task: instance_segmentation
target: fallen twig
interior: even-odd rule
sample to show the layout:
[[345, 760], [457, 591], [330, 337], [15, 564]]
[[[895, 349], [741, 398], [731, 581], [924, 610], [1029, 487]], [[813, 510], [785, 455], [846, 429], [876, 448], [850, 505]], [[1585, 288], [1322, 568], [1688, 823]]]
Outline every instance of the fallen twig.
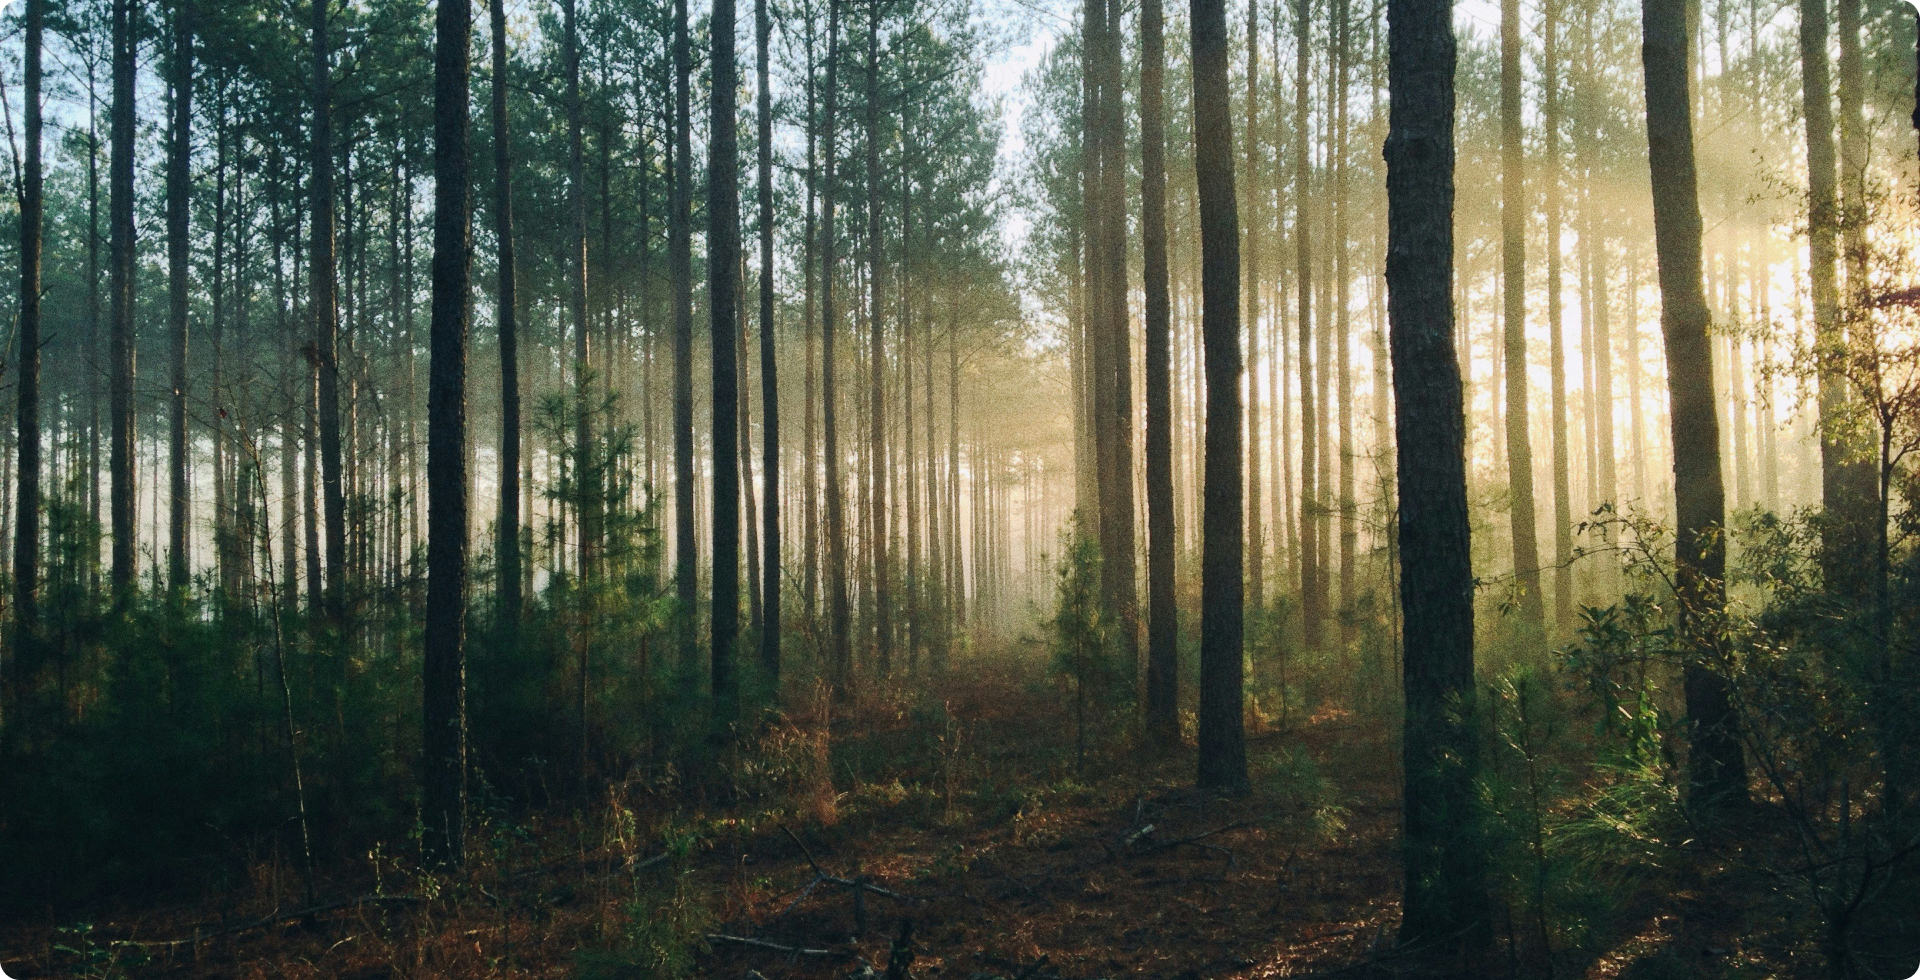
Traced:
[[815, 882], [808, 885], [807, 890], [815, 883], [826, 883], [860, 892], [870, 892], [904, 902], [921, 900], [916, 897], [902, 894], [873, 884], [863, 878], [849, 879], [827, 873], [819, 864], [802, 840], [790, 829], [781, 824], [781, 828], [800, 848], [816, 875]]
[[738, 945], [796, 956], [808, 956], [838, 958], [848, 958], [851, 954], [843, 950], [821, 949], [784, 945], [754, 938], [714, 933], [705, 936], [708, 942]]
[[[1209, 849], [1225, 851], [1231, 857], [1231, 851], [1217, 846], [1201, 843], [1207, 838], [1251, 826], [1249, 821], [1239, 821], [1197, 834], [1167, 841], [1148, 841], [1147, 846], [1140, 854], [1151, 854], [1185, 845], [1191, 845]], [[1152, 830], [1151, 825], [1136, 836], [1143, 836]]]

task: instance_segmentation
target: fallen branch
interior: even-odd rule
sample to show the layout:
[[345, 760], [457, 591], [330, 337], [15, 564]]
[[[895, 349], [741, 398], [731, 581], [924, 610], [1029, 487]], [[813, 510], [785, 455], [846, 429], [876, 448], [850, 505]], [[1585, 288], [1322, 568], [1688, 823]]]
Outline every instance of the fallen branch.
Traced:
[[[1205, 849], [1224, 851], [1231, 857], [1231, 851], [1217, 846], [1201, 843], [1207, 838], [1251, 826], [1251, 822], [1239, 821], [1197, 834], [1168, 841], [1148, 841], [1146, 849], [1138, 852], [1143, 855], [1151, 854], [1185, 845], [1199, 846]], [[1151, 825], [1135, 837], [1142, 836], [1152, 831]], [[1130, 838], [1129, 845], [1133, 842]]]
[[848, 958], [851, 954], [843, 950], [821, 949], [784, 945], [763, 940], [715, 933], [704, 936], [708, 942], [738, 945], [796, 956], [807, 956], [837, 958]]
[[814, 882], [805, 887], [809, 892], [815, 883], [825, 883], [853, 890], [857, 892], [869, 892], [891, 898], [897, 901], [906, 902], [922, 900], [914, 896], [909, 896], [872, 884], [863, 878], [849, 879], [827, 873], [819, 864], [803, 841], [789, 828], [781, 824], [781, 830], [796, 843], [814, 871], [816, 876]]

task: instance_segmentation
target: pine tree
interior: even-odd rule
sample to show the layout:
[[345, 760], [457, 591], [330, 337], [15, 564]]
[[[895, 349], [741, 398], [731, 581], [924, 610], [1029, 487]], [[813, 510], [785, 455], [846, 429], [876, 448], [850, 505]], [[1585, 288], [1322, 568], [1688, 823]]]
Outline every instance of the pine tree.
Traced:
[[466, 713], [465, 646], [468, 533], [468, 451], [465, 395], [471, 252], [471, 224], [468, 155], [471, 6], [468, 0], [440, 0], [437, 6], [434, 81], [434, 239], [429, 403], [428, 488], [428, 589], [424, 639], [423, 796], [422, 800], [423, 848], [430, 862], [456, 867], [465, 861], [467, 717]]
[[1239, 315], [1239, 231], [1235, 198], [1228, 82], [1228, 35], [1223, 0], [1190, 0], [1196, 171], [1201, 214], [1202, 282], [1202, 325], [1207, 383], [1207, 411], [1202, 571], [1198, 785], [1208, 789], [1243, 794], [1248, 786], [1243, 727], [1243, 538]]

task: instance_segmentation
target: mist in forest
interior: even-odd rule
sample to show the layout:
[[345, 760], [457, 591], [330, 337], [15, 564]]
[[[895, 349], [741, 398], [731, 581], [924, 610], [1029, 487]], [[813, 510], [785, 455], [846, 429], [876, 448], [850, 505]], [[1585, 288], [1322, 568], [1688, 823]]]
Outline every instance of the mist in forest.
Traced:
[[1890, 0], [1135, 0], [487, 0], [23, 0], [0, 7], [0, 310], [0, 964], [15, 977], [941, 977], [1883, 977], [1918, 963], [1920, 509], [1920, 9]]

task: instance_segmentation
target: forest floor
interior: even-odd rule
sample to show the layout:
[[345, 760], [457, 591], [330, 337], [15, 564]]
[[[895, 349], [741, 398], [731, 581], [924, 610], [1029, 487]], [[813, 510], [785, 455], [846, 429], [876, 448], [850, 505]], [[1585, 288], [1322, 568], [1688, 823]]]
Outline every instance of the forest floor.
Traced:
[[[602, 816], [492, 818], [475, 837], [470, 870], [456, 878], [422, 874], [373, 851], [368, 860], [325, 879], [311, 904], [273, 867], [254, 868], [254, 887], [197, 901], [95, 908], [89, 933], [45, 922], [0, 927], [1, 961], [14, 977], [298, 978], [659, 977], [683, 975], [774, 980], [881, 975], [910, 948], [910, 975], [955, 980], [1146, 977], [1186, 979], [1403, 975], [1391, 949], [1399, 893], [1396, 747], [1374, 727], [1333, 711], [1250, 736], [1251, 795], [1230, 800], [1192, 790], [1191, 751], [1144, 762], [1118, 745], [1082, 756], [1076, 749], [1071, 704], [1035, 665], [1008, 661], [955, 668], [938, 701], [884, 690], [834, 708], [829, 747], [820, 718], [795, 720], [763, 745], [739, 802], [690, 817], [647, 791], [613, 792]], [[1658, 916], [1636, 937], [1570, 975], [1609, 978], [1664, 937]]]

